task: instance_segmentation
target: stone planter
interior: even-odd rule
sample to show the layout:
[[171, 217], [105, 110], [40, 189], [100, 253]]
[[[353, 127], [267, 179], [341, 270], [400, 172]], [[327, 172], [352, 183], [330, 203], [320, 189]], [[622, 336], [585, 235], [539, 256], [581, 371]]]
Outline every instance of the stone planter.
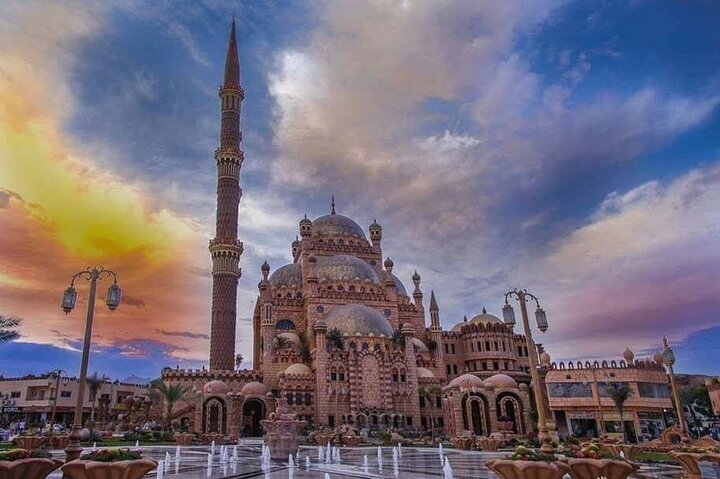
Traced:
[[697, 453], [675, 452], [673, 451], [668, 454], [675, 459], [683, 468], [686, 474], [688, 479], [702, 479], [702, 474], [699, 463], [703, 460], [705, 455]]
[[601, 447], [609, 452], [615, 456], [620, 456], [621, 451], [625, 458], [631, 460], [635, 458], [637, 454], [637, 449], [633, 446], [626, 444], [603, 444]]
[[51, 440], [52, 446], [54, 448], [59, 449], [63, 449], [63, 450], [68, 446], [70, 438], [69, 435], [59, 435], [57, 436], [53, 436]]
[[344, 445], [351, 447], [355, 447], [359, 446], [362, 438], [359, 436], [345, 435], [347, 436], [342, 436], [342, 441]]
[[46, 442], [46, 438], [41, 436], [17, 436], [12, 442], [19, 448], [28, 450], [32, 450], [39, 449]]
[[225, 439], [223, 435], [219, 433], [211, 433], [205, 435], [205, 440], [207, 444], [212, 444], [214, 441], [216, 445], [218, 445], [224, 444]]
[[514, 421], [499, 421], [497, 422], [498, 428], [498, 430], [502, 432], [512, 432], [514, 423], [512, 422]]
[[603, 477], [607, 479], [625, 479], [631, 474], [639, 470], [639, 465], [622, 460], [602, 459], [570, 458], [566, 462], [570, 469], [570, 473], [574, 479], [596, 479], [599, 477]]
[[486, 466], [490, 469], [502, 479], [560, 479], [566, 474], [570, 474], [570, 468], [565, 464], [561, 462], [526, 461], [503, 459], [487, 461]]
[[61, 470], [71, 479], [139, 479], [157, 467], [157, 462], [143, 457], [142, 459], [112, 462], [105, 462], [82, 460], [74, 460], [62, 466]]
[[487, 437], [481, 437], [476, 440], [476, 448], [483, 451], [494, 452], [498, 450], [502, 442], [501, 440], [493, 438]]
[[456, 436], [451, 439], [454, 446], [459, 449], [466, 450], [470, 450], [473, 444], [473, 438], [466, 436]]
[[0, 479], [43, 479], [63, 464], [62, 460], [46, 458], [29, 458], [12, 461], [0, 461]]
[[195, 437], [191, 434], [187, 433], [177, 433], [174, 438], [177, 445], [186, 446], [187, 446], [191, 445], [194, 438]]

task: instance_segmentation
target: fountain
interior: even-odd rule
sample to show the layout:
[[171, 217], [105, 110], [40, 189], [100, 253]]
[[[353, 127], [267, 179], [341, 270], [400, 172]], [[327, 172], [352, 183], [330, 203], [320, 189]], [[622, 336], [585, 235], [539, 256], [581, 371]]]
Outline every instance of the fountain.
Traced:
[[269, 448], [269, 454], [271, 458], [279, 460], [286, 458], [288, 454], [293, 454], [297, 452], [300, 441], [300, 431], [305, 428], [307, 421], [302, 421], [297, 419], [297, 415], [288, 411], [286, 398], [282, 397], [277, 399], [277, 406], [276, 411], [270, 414], [267, 420], [262, 420], [261, 423], [266, 432], [265, 437], [265, 441]]
[[451, 467], [448, 459], [446, 455], [444, 458], [443, 473], [443, 475], [444, 479], [453, 479], [453, 471]]

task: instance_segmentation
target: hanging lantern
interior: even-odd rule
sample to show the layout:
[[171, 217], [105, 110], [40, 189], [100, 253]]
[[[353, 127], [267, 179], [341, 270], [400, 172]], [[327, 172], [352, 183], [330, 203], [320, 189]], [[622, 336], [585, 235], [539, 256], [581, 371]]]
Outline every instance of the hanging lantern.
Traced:
[[507, 324], [512, 325], [516, 324], [515, 316], [513, 307], [507, 302], [502, 308], [503, 321]]
[[77, 297], [77, 292], [73, 286], [69, 286], [64, 292], [63, 294], [61, 306], [63, 311], [67, 314], [73, 310], [75, 306]]
[[548, 328], [548, 324], [545, 311], [542, 308], [538, 307], [535, 312], [536, 322], [538, 327], [541, 332], [546, 332]]
[[106, 297], [106, 304], [111, 311], [113, 311], [119, 306], [121, 299], [121, 290], [117, 283], [113, 283], [108, 289]]

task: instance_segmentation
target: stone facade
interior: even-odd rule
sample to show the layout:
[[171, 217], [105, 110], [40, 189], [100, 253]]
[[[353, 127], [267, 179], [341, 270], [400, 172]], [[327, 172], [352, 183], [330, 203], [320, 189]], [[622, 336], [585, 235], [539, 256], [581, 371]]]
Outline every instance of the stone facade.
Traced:
[[600, 430], [611, 435], [621, 435], [619, 411], [614, 403], [605, 390], [611, 384], [628, 385], [632, 394], [624, 404], [623, 418], [630, 440], [647, 440], [660, 437], [664, 429], [672, 423], [673, 405], [667, 376], [662, 366], [651, 360], [635, 360], [631, 351], [626, 350], [624, 358], [619, 360], [561, 362], [551, 364], [545, 378], [549, 406], [553, 413], [559, 435], [596, 436]]

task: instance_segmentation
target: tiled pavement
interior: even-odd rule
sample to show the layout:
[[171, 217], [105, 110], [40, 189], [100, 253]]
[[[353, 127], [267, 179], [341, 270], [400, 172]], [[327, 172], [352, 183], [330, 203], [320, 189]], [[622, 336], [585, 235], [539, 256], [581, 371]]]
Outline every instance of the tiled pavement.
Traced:
[[[349, 478], [403, 478], [414, 479], [443, 477], [441, 460], [437, 449], [405, 447], [396, 467], [393, 462], [392, 447], [383, 447], [383, 468], [378, 469], [377, 448], [341, 448], [341, 462], [337, 464], [326, 464], [318, 461], [317, 447], [301, 447], [299, 465], [290, 471], [286, 462], [273, 462], [268, 466], [263, 466], [260, 459], [261, 443], [257, 441], [238, 447], [238, 462], [220, 464], [217, 454], [211, 468], [207, 467], [208, 447], [185, 447], [181, 449], [180, 460], [177, 464], [173, 461], [164, 478], [171, 479], [247, 479], [251, 478], [268, 479], [324, 479], [326, 472], [332, 479]], [[504, 456], [508, 453], [486, 453], [450, 450], [445, 449], [445, 453], [451, 465], [455, 479], [496, 479], [495, 475], [484, 466], [485, 460]], [[643, 466], [633, 479], [679, 479], [684, 475], [680, 467], [661, 465]], [[164, 458], [166, 450], [174, 459], [175, 447], [157, 447], [144, 448], [144, 454], [157, 460]], [[710, 464], [703, 464], [703, 476], [708, 479], [720, 479], [720, 469]], [[369, 456], [367, 473], [363, 465], [365, 455]], [[310, 468], [305, 468], [306, 456], [310, 458]], [[55, 473], [49, 478], [58, 479], [61, 474]], [[156, 472], [146, 475], [151, 479], [156, 477]]]

